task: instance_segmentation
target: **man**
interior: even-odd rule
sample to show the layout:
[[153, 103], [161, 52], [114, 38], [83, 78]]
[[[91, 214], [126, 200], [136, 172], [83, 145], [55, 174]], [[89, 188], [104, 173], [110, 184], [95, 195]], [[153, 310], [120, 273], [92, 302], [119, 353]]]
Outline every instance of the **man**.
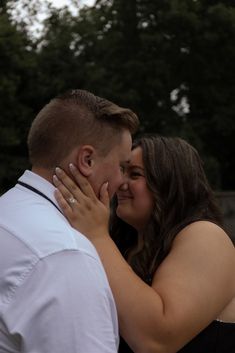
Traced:
[[95, 249], [88, 239], [71, 227], [61, 212], [55, 199], [52, 179], [55, 167], [60, 166], [68, 172], [69, 163], [75, 164], [91, 183], [97, 195], [102, 184], [107, 181], [110, 198], [123, 181], [122, 169], [128, 161], [131, 148], [131, 134], [137, 130], [138, 119], [132, 111], [125, 109], [85, 91], [73, 90], [50, 101], [39, 113], [33, 122], [28, 137], [29, 155], [33, 171], [26, 171], [15, 186], [0, 198], [0, 352], [49, 353], [113, 353], [117, 351], [118, 343], [118, 329], [116, 309], [111, 291], [104, 271]]

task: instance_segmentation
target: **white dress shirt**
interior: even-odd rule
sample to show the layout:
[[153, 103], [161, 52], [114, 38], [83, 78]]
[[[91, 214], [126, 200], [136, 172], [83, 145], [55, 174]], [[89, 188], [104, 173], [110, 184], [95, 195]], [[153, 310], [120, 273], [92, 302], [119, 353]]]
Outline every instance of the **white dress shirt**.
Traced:
[[[94, 247], [88, 239], [71, 227], [66, 219], [55, 206], [43, 197], [18, 184], [0, 198], [0, 353], [116, 353], [119, 341], [117, 315], [115, 304], [102, 264]], [[44, 179], [27, 170], [19, 180], [32, 186], [44, 194], [58, 206], [54, 197], [54, 186]]]

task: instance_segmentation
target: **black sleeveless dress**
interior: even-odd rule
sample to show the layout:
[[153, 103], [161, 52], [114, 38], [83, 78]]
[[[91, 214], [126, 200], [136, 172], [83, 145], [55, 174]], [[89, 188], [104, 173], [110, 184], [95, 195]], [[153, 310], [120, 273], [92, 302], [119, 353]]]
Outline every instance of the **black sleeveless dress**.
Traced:
[[[217, 321], [213, 321], [213, 322], [181, 349], [176, 353], [235, 353], [235, 323], [228, 323]], [[129, 347], [121, 337], [119, 349], [118, 353], [134, 353]]]

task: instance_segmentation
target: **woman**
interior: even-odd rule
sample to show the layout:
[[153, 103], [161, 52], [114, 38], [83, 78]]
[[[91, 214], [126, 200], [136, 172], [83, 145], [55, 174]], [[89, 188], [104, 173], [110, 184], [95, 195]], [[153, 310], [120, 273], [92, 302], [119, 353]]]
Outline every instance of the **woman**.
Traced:
[[[115, 299], [119, 316], [120, 333], [135, 353], [171, 353], [175, 352], [188, 353], [235, 353], [235, 267], [234, 246], [223, 229], [221, 217], [203, 170], [202, 163], [195, 149], [180, 138], [166, 138], [155, 136], [147, 136], [140, 139], [134, 143], [130, 164], [125, 172], [123, 184], [117, 192], [117, 207], [111, 218], [111, 231], [122, 253], [118, 249], [108, 232], [109, 204], [107, 184], [101, 188], [99, 202], [88, 183], [72, 165], [71, 171], [80, 188], [58, 168], [54, 182], [59, 190], [56, 194], [58, 202], [71, 224], [89, 237], [96, 248], [104, 265]], [[72, 196], [77, 202], [67, 202]], [[121, 344], [120, 351], [125, 351]]]

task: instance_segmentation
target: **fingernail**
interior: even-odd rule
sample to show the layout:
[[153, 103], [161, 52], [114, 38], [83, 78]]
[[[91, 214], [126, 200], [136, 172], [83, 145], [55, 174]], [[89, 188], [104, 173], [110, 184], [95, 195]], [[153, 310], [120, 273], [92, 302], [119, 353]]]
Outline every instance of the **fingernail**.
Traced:
[[62, 172], [61, 168], [57, 167], [56, 166], [55, 171], [57, 174], [61, 174]]
[[53, 182], [55, 183], [59, 183], [59, 180], [56, 175], [53, 175]]
[[75, 165], [72, 163], [71, 164], [70, 162], [69, 167], [71, 171], [75, 171], [76, 169]]

